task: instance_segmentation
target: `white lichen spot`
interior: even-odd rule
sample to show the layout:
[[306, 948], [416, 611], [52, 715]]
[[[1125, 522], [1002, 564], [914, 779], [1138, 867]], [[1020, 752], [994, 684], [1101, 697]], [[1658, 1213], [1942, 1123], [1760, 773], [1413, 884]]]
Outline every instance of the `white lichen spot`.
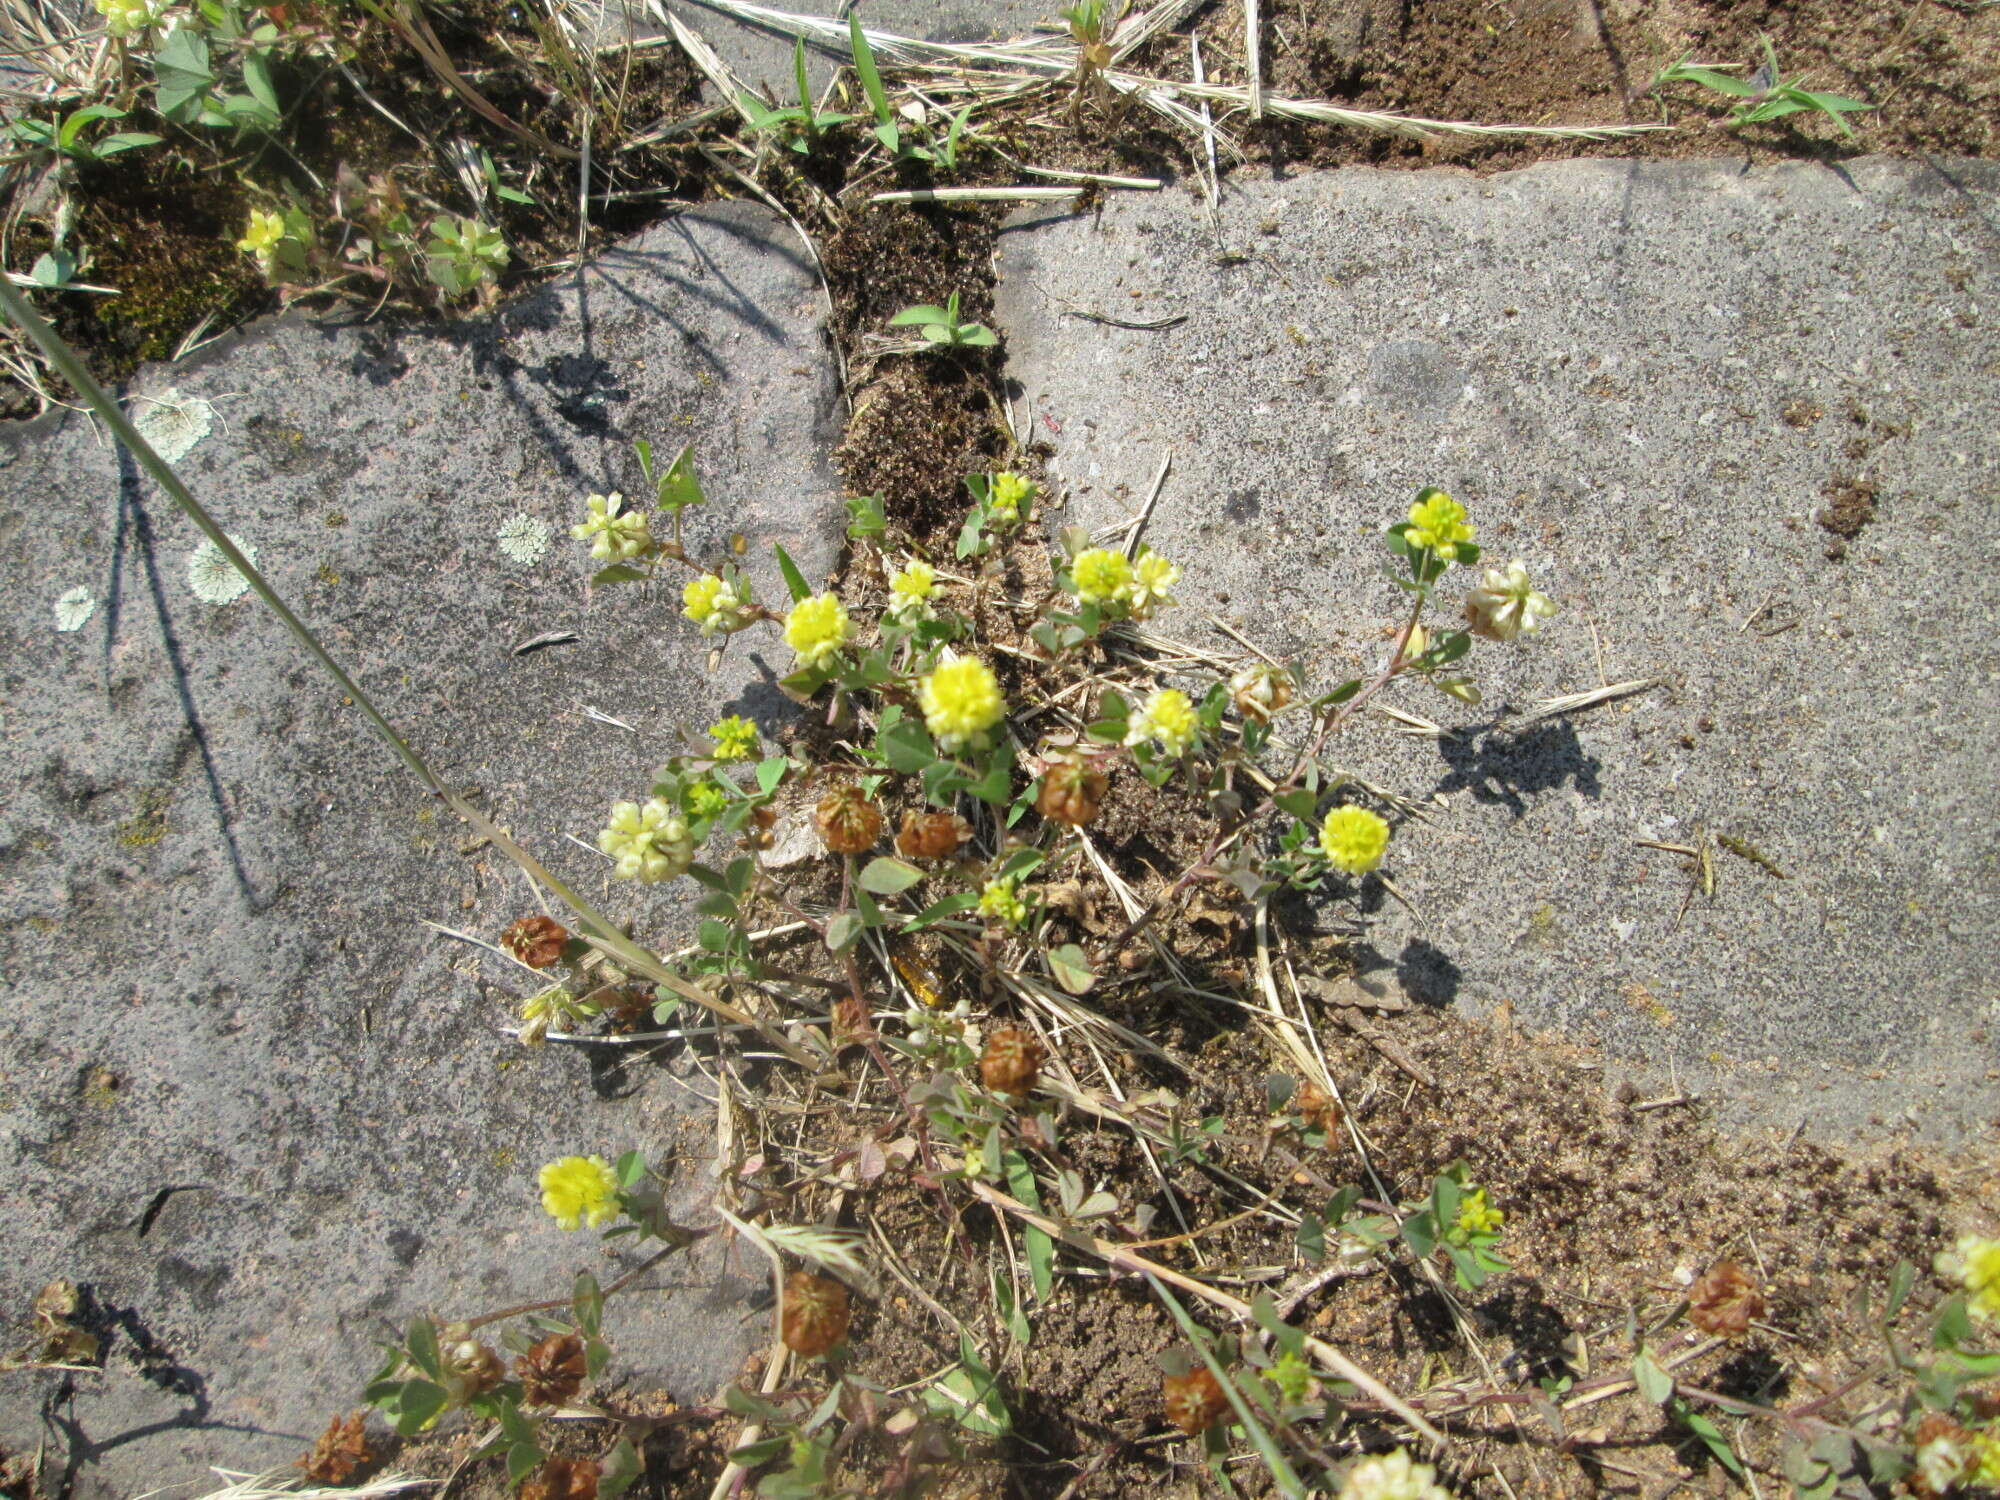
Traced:
[[96, 602], [89, 588], [83, 585], [78, 585], [62, 593], [54, 602], [53, 606], [56, 622], [56, 629], [60, 632], [72, 632], [81, 628], [94, 612]]
[[500, 551], [510, 560], [521, 567], [532, 567], [540, 561], [547, 549], [552, 530], [544, 523], [524, 513], [517, 512], [501, 524], [498, 534]]
[[[248, 581], [214, 543], [204, 538], [188, 556], [188, 584], [196, 597], [211, 604], [224, 605], [239, 597], [249, 589]], [[257, 561], [256, 549], [231, 532], [228, 540], [253, 564]]]
[[178, 462], [210, 431], [215, 411], [207, 400], [183, 396], [176, 388], [169, 388], [158, 397], [140, 402], [133, 418], [133, 425], [162, 459], [169, 463]]

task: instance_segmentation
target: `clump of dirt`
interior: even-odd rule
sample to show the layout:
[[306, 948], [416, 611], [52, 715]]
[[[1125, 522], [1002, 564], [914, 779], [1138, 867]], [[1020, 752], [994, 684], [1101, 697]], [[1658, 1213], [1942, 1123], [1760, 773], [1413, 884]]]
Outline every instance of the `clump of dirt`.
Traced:
[[1822, 494], [1829, 502], [1814, 516], [1819, 526], [1842, 543], [1854, 540], [1874, 518], [1879, 491], [1872, 478], [1841, 473], [1836, 475], [1822, 487]]

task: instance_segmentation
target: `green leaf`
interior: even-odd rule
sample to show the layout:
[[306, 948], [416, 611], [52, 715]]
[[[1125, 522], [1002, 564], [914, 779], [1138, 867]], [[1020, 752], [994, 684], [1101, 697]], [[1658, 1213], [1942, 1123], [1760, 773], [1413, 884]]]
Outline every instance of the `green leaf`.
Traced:
[[506, 1462], [510, 1484], [519, 1485], [544, 1462], [544, 1453], [537, 1443], [531, 1440], [513, 1444], [508, 1449]]
[[963, 912], [977, 907], [979, 899], [978, 893], [968, 891], [955, 893], [932, 904], [903, 924], [902, 931], [907, 933], [921, 930]]
[[[686, 445], [677, 454], [657, 483], [656, 492], [662, 510], [672, 514], [705, 504], [706, 499], [692, 465], [691, 445]], [[779, 549], [781, 560], [784, 553]], [[787, 573], [788, 585], [791, 575]]]
[[889, 318], [890, 326], [931, 325], [948, 326], [949, 316], [946, 309], [932, 305], [919, 305], [906, 308]]
[[1744, 1469], [1732, 1446], [1713, 1421], [1703, 1414], [1695, 1411], [1684, 1401], [1676, 1399], [1672, 1405], [1673, 1415], [1705, 1444], [1713, 1455], [1729, 1470], [1740, 1478], [1744, 1476]]
[[404, 1382], [391, 1400], [378, 1403], [398, 1433], [403, 1436], [411, 1436], [422, 1430], [443, 1411], [449, 1400], [444, 1387], [429, 1380], [412, 1379]]
[[590, 580], [592, 587], [599, 587], [628, 582], [643, 582], [650, 576], [648, 571], [622, 563], [608, 566], [595, 573]]
[[774, 543], [773, 550], [792, 601], [796, 603], [811, 597], [811, 591], [802, 573], [782, 546]]
[[925, 769], [922, 776], [922, 784], [926, 799], [935, 806], [949, 808], [955, 800], [958, 794], [970, 785], [970, 778], [957, 763], [946, 760], [936, 760]]
[[887, 525], [883, 499], [880, 495], [850, 497], [845, 503], [851, 518], [847, 531], [850, 538], [859, 540], [880, 537], [886, 533]]
[[638, 1454], [629, 1438], [622, 1436], [600, 1460], [600, 1475], [597, 1488], [598, 1500], [615, 1500], [635, 1483], [641, 1471]]
[[859, 15], [850, 13], [850, 45], [856, 70], [867, 98], [878, 119], [893, 130], [893, 118], [871, 48], [864, 33]]
[[874, 858], [859, 874], [858, 883], [862, 889], [878, 895], [887, 896], [897, 895], [922, 881], [927, 873], [913, 864], [888, 856]]
[[417, 1316], [409, 1325], [405, 1346], [414, 1365], [426, 1375], [435, 1380], [442, 1377], [442, 1368], [435, 1326], [429, 1317]]
[[1011, 742], [1003, 742], [990, 756], [984, 773], [968, 784], [967, 789], [974, 797], [997, 806], [1006, 804], [1010, 797], [1014, 764], [1014, 750]]
[[798, 103], [810, 128], [813, 103], [809, 86], [803, 37], [795, 37], [793, 64]]
[[1915, 1272], [1911, 1263], [1906, 1259], [1898, 1261], [1892, 1272], [1888, 1289], [1883, 1321], [1888, 1322], [1895, 1318], [1905, 1303], [1913, 1287]]
[[1632, 1377], [1639, 1393], [1645, 1401], [1662, 1406], [1673, 1396], [1674, 1384], [1672, 1377], [1642, 1348], [1634, 1357], [1631, 1365]]
[[1301, 789], [1293, 789], [1286, 792], [1278, 793], [1273, 799], [1274, 804], [1282, 811], [1302, 822], [1312, 822], [1316, 811], [1317, 797], [1315, 793]]
[[937, 761], [936, 747], [923, 723], [917, 719], [899, 718], [893, 722], [885, 722], [878, 738], [877, 749], [891, 770], [906, 774], [921, 772]]
[[596, 1335], [601, 1324], [603, 1294], [595, 1277], [589, 1271], [579, 1271], [573, 1284], [572, 1307], [580, 1330], [592, 1336]]
[[1401, 1223], [1400, 1232], [1414, 1254], [1421, 1259], [1429, 1256], [1437, 1245], [1439, 1236], [1438, 1227], [1430, 1211], [1426, 1209], [1410, 1216]]
[[103, 157], [159, 143], [163, 138], [157, 135], [143, 132], [119, 132], [97, 143], [94, 149], [98, 156]]
[[834, 916], [827, 924], [825, 942], [830, 951], [837, 954], [845, 952], [857, 942], [865, 929], [861, 919], [855, 912], [843, 912]]
[[999, 341], [994, 331], [980, 324], [954, 326], [954, 342], [970, 347], [996, 347]]
[[1088, 992], [1096, 983], [1096, 974], [1082, 948], [1075, 944], [1066, 944], [1047, 954], [1051, 972], [1063, 989], [1072, 995], [1080, 996]]
[[1025, 876], [1041, 866], [1047, 858], [1046, 851], [1032, 846], [1015, 850], [1006, 856], [996, 871], [993, 878], [1000, 879]]
[[635, 1149], [622, 1153], [614, 1165], [614, 1172], [621, 1189], [629, 1190], [637, 1186], [646, 1177], [646, 1164], [643, 1152]]
[[268, 58], [262, 52], [252, 51], [243, 55], [242, 74], [245, 86], [258, 104], [275, 119], [281, 117], [282, 111], [272, 82]]

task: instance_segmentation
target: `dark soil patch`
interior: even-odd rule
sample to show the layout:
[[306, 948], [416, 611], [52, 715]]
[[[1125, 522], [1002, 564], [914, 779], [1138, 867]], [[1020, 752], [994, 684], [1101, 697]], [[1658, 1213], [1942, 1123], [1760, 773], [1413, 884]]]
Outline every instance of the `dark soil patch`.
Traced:
[[[1583, 154], [1640, 160], [1739, 153], [1752, 162], [1806, 156], [1836, 160], [1860, 151], [1992, 156], [2000, 139], [2000, 17], [1990, 7], [1946, 5], [1930, 0], [1812, 0], [1801, 4], [1758, 0], [1438, 0], [1274, 0], [1264, 7], [1264, 78], [1271, 93], [1446, 121], [1544, 126], [1675, 123], [1677, 130], [1593, 145], [1557, 139], [1485, 142], [1447, 135], [1425, 144], [1331, 128], [1270, 124], [1262, 138], [1276, 160], [1420, 166], [1452, 162], [1488, 170]], [[1855, 117], [1855, 140], [1817, 114], [1738, 129], [1724, 128], [1726, 100], [1693, 84], [1652, 85], [1660, 69], [1689, 55], [1706, 64], [1742, 64], [1741, 77], [1762, 60], [1760, 36], [1769, 35], [1786, 78], [1878, 106]], [[1212, 9], [1202, 24], [1207, 69], [1221, 82], [1245, 79], [1242, 10], [1227, 6]]]

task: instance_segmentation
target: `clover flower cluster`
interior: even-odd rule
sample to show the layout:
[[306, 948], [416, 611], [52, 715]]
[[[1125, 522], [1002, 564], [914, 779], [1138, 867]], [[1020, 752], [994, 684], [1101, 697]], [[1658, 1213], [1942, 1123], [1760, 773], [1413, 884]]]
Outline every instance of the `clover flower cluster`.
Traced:
[[1452, 1500], [1449, 1491], [1437, 1483], [1433, 1466], [1413, 1462], [1405, 1450], [1400, 1448], [1387, 1455], [1363, 1458], [1350, 1469], [1339, 1493], [1339, 1500]]
[[107, 32], [114, 38], [123, 39], [143, 32], [159, 22], [168, 10], [169, 0], [95, 0], [95, 9], [105, 18]]
[[1141, 548], [1136, 559], [1129, 559], [1120, 551], [1102, 547], [1082, 550], [1070, 561], [1070, 578], [1074, 593], [1081, 604], [1094, 605], [1135, 620], [1146, 620], [1157, 608], [1175, 603], [1168, 592], [1181, 577], [1181, 569], [1167, 558], [1147, 548]]
[[929, 614], [930, 602], [936, 594], [936, 570], [921, 560], [913, 559], [890, 577], [888, 611], [896, 619], [920, 618]]
[[660, 883], [685, 873], [693, 862], [693, 843], [687, 819], [663, 798], [654, 797], [642, 805], [628, 801], [613, 804], [608, 826], [599, 833], [599, 849], [614, 859], [614, 875], [648, 884]]
[[745, 628], [761, 617], [749, 579], [737, 569], [727, 566], [721, 574], [705, 573], [691, 580], [683, 587], [683, 615], [697, 625], [704, 636], [726, 635]]
[[1935, 1257], [1934, 1267], [1940, 1276], [1960, 1286], [1966, 1295], [1967, 1307], [1972, 1317], [1983, 1323], [2000, 1321], [2000, 1239], [1987, 1238], [1974, 1234], [1960, 1236], [1953, 1248]]
[[808, 670], [820, 666], [847, 644], [852, 634], [851, 620], [845, 607], [836, 594], [827, 592], [797, 601], [787, 616], [783, 628], [784, 638], [793, 651], [800, 669]]
[[1371, 810], [1344, 804], [1329, 811], [1322, 823], [1319, 836], [1320, 849], [1334, 868], [1349, 875], [1366, 874], [1380, 866], [1390, 840], [1390, 827], [1384, 819]]
[[987, 514], [989, 520], [997, 525], [1008, 527], [1019, 525], [1023, 518], [1024, 506], [1031, 502], [1038, 492], [1038, 486], [1032, 481], [1010, 471], [1002, 471], [992, 475], [988, 489]]
[[1150, 743], [1167, 759], [1180, 759], [1194, 744], [1199, 728], [1198, 715], [1187, 695], [1177, 689], [1165, 688], [1151, 694], [1139, 712], [1129, 719], [1125, 744], [1132, 746]]
[[542, 1206], [564, 1231], [574, 1232], [587, 1222], [593, 1229], [607, 1222], [621, 1212], [621, 1196], [617, 1178], [611, 1166], [597, 1155], [565, 1157], [542, 1166], [538, 1175]]
[[985, 743], [989, 733], [1005, 716], [1006, 702], [993, 671], [976, 657], [958, 657], [947, 649], [934, 670], [921, 679], [918, 695], [926, 726], [942, 750], [955, 751]]
[[754, 723], [738, 715], [731, 715], [709, 726], [708, 733], [714, 744], [712, 756], [716, 761], [725, 762], [747, 759], [756, 752], [759, 744], [758, 731]]
[[587, 515], [583, 523], [572, 528], [573, 538], [590, 543], [593, 557], [602, 561], [618, 562], [633, 559], [652, 550], [654, 545], [646, 512], [626, 509], [623, 494], [615, 491], [608, 496], [593, 494], [586, 497]]

